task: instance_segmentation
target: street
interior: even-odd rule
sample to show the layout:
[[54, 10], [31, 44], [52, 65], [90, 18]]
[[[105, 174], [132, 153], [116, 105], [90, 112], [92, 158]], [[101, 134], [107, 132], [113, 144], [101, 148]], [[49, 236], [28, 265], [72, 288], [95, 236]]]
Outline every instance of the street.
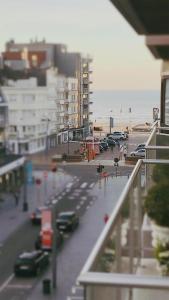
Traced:
[[80, 223], [75, 232], [68, 234], [64, 234], [64, 244], [62, 249], [57, 255], [57, 288], [56, 292], [50, 295], [50, 299], [65, 300], [67, 297], [72, 295], [72, 291], [76, 292], [78, 288], [76, 285], [76, 279], [81, 269], [104, 226], [104, 214], [110, 214], [114, 207], [122, 190], [128, 179], [133, 167], [129, 166], [121, 166], [116, 169], [113, 165], [112, 153], [110, 150], [97, 157], [97, 161], [102, 163], [107, 160], [112, 160], [111, 165], [105, 165], [105, 171], [110, 175], [106, 178], [102, 178], [96, 171], [97, 166], [88, 164], [82, 165], [79, 164], [60, 166], [56, 173], [49, 171], [46, 177], [46, 171], [34, 170], [34, 178], [41, 178], [41, 186], [35, 184], [27, 187], [27, 199], [29, 206], [29, 212], [23, 214], [22, 207], [22, 190], [21, 194], [19, 206], [15, 207], [14, 202], [8, 199], [1, 206], [1, 221], [0, 234], [1, 238], [0, 259], [0, 269], [4, 271], [0, 273], [0, 300], [18, 300], [27, 299], [31, 300], [47, 298], [47, 296], [42, 294], [42, 281], [45, 277], [52, 279], [51, 268], [36, 278], [15, 278], [13, 272], [13, 266], [17, 255], [23, 251], [34, 249], [34, 243], [40, 228], [30, 223], [30, 213], [37, 207], [43, 205], [48, 201], [56, 203], [56, 211], [76, 211], [80, 218]]

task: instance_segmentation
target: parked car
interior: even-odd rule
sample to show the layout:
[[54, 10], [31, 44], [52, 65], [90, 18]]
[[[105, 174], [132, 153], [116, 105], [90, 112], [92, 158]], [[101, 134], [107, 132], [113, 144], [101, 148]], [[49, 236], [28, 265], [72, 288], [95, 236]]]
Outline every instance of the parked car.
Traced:
[[126, 138], [124, 134], [124, 133], [116, 131], [117, 132], [114, 132], [110, 135], [108, 136], [111, 137], [115, 140], [125, 140]]
[[35, 250], [31, 252], [24, 252], [21, 254], [19, 256], [16, 260], [15, 264], [14, 265], [14, 272], [15, 276], [26, 275], [33, 275], [35, 276], [39, 274], [49, 263], [49, 254], [40, 250]]
[[[37, 237], [35, 241], [35, 249], [38, 250], [40, 249], [44, 251], [51, 251], [52, 249], [52, 243], [51, 244], [50, 242], [50, 247], [46, 248], [42, 243], [42, 230]], [[63, 243], [64, 240], [63, 235], [60, 231], [56, 229], [56, 247], [57, 249], [61, 247]], [[52, 240], [51, 238], [51, 243], [52, 241]]]
[[138, 144], [136, 149], [134, 150], [136, 151], [140, 149], [145, 149], [145, 143], [141, 144]]
[[116, 142], [110, 135], [107, 139], [108, 146], [111, 146], [109, 147], [114, 146], [116, 145]]
[[44, 210], [49, 209], [49, 207], [47, 206], [42, 206], [40, 207], [35, 209], [35, 210], [31, 215], [31, 221], [33, 225], [39, 225], [41, 224], [42, 212]]
[[99, 145], [99, 149], [101, 153], [104, 152], [104, 149], [102, 145], [100, 143]]
[[133, 156], [144, 158], [145, 158], [145, 149], [138, 149], [138, 150], [131, 152], [130, 155]]
[[57, 227], [59, 231], [73, 231], [79, 224], [79, 218], [75, 212], [71, 211], [65, 211], [67, 212], [63, 212], [59, 213], [56, 221]]
[[107, 142], [101, 142], [100, 144], [103, 148], [104, 150], [108, 150], [109, 146]]

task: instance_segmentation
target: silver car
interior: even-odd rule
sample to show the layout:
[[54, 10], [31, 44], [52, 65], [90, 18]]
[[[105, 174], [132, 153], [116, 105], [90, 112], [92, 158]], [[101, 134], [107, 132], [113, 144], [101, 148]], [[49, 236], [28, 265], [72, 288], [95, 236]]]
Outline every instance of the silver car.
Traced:
[[145, 152], [146, 154], [145, 149], [139, 149], [137, 150], [136, 150], [130, 153], [131, 156], [140, 157], [141, 158], [145, 158]]

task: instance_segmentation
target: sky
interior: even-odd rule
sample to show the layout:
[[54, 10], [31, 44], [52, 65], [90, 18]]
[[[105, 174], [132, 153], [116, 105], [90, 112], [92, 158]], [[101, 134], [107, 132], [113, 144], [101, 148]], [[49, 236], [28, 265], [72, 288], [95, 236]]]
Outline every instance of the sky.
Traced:
[[84, 54], [90, 54], [93, 59], [92, 67], [93, 73], [92, 77], [93, 85], [93, 90], [129, 90], [160, 89], [160, 75], [161, 61], [155, 59], [146, 47], [144, 40], [144, 36], [139, 36], [120, 14], [109, 0], [4, 0], [0, 0], [0, 18], [1, 20], [0, 51], [4, 51], [4, 46], [7, 41], [12, 38], [17, 42], [29, 42], [31, 38], [41, 40], [45, 38], [47, 42], [62, 43], [67, 45], [69, 51], [78, 51]]

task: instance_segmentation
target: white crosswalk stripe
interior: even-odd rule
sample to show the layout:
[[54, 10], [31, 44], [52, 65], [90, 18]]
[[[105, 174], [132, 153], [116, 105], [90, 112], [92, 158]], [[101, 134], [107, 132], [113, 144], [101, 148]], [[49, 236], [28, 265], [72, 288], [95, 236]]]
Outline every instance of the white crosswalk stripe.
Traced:
[[81, 184], [80, 187], [81, 188], [83, 189], [87, 187], [86, 186], [89, 184], [86, 182], [85, 182]]

